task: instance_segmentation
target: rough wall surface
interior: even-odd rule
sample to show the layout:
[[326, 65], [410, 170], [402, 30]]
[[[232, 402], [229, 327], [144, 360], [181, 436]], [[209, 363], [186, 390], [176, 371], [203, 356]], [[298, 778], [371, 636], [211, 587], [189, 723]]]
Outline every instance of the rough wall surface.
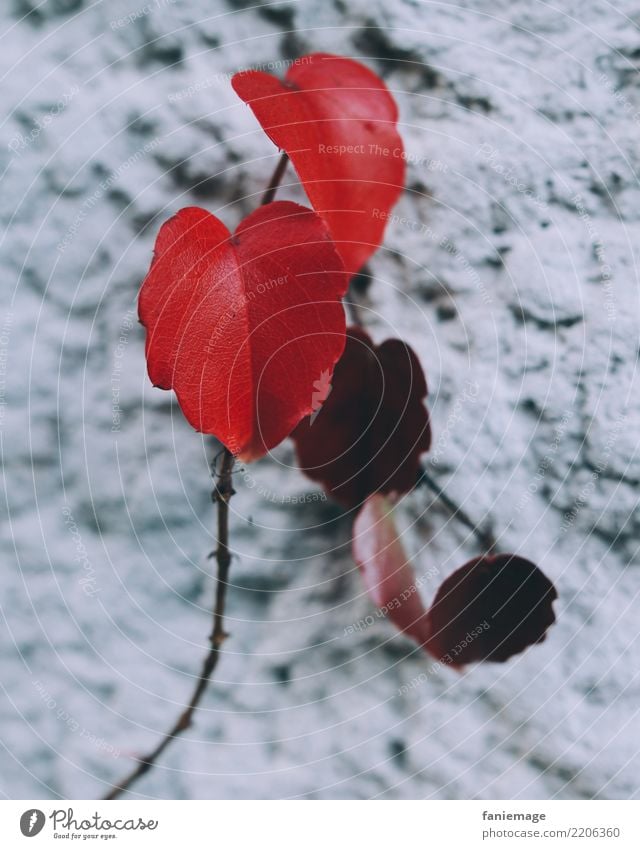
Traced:
[[[1, 256], [1, 428], [6, 514], [1, 521], [3, 642], [0, 790], [6, 798], [92, 797], [127, 770], [131, 755], [151, 747], [189, 693], [207, 643], [213, 518], [207, 466], [214, 447], [188, 427], [171, 396], [149, 386], [134, 304], [160, 222], [186, 204], [201, 204], [234, 224], [254, 205], [278, 155], [229, 86], [228, 75], [242, 67], [284, 62], [314, 49], [358, 57], [382, 74], [398, 100], [409, 158], [408, 187], [376, 258], [366, 307], [375, 339], [400, 334], [416, 348], [428, 373], [435, 442], [430, 471], [468, 513], [493, 527], [503, 547], [536, 560], [559, 587], [558, 621], [546, 642], [503, 666], [435, 671], [382, 617], [358, 631], [348, 627], [373, 614], [349, 555], [349, 521], [294, 470], [288, 444], [238, 478], [232, 521], [234, 560], [225, 656], [196, 724], [136, 789], [140, 795], [185, 798], [627, 798], [639, 795], [638, 568], [638, 251], [640, 243], [640, 16], [633, 2], [497, 0], [494, 4], [374, 0], [278, 2], [256, 6], [219, 0], [104, 2], [15, 0], [2, 5]], [[477, 542], [422, 490], [405, 499], [397, 512], [420, 574], [436, 566], [442, 577], [477, 552]], [[281, 196], [301, 199], [294, 185]], [[418, 675], [420, 684], [398, 695]]]

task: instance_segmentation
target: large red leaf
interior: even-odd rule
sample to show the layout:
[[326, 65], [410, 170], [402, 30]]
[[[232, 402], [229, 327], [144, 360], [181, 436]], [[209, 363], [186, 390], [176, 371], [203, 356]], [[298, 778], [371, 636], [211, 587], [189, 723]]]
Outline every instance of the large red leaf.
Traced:
[[398, 537], [389, 502], [382, 495], [374, 495], [368, 499], [358, 514], [353, 526], [353, 557], [361, 571], [367, 591], [378, 609], [382, 610], [398, 629], [422, 645], [429, 639], [429, 627], [426, 612], [421, 600], [415, 572]]
[[243, 71], [233, 77], [232, 84], [238, 96], [250, 106], [264, 130], [274, 143], [288, 154], [316, 211], [325, 219], [349, 274], [357, 272], [381, 243], [387, 218], [403, 187], [405, 168], [403, 143], [397, 131], [398, 110], [393, 98], [380, 78], [363, 65], [350, 59], [319, 53], [300, 58], [289, 68], [284, 81], [262, 71]]
[[431, 633], [428, 647], [431, 653], [446, 663], [456, 666], [478, 661], [492, 661], [503, 662], [533, 644], [544, 641], [547, 630], [555, 621], [552, 604], [558, 595], [552, 583], [535, 564], [514, 554], [485, 555], [470, 561], [458, 569], [443, 582], [428, 613]]
[[347, 507], [359, 505], [372, 493], [404, 493], [414, 488], [418, 475], [420, 454], [430, 448], [431, 436], [428, 412], [423, 404], [428, 390], [423, 372], [416, 356], [409, 346], [397, 339], [388, 340], [376, 347], [364, 330], [352, 326], [348, 330], [345, 351], [334, 371], [331, 391], [317, 415], [302, 421], [292, 434], [296, 447], [300, 468], [312, 479], [321, 483], [333, 498]]
[[233, 453], [248, 461], [260, 456], [287, 436], [299, 421], [313, 409], [313, 385], [320, 375], [331, 370], [342, 352], [345, 339], [344, 311], [340, 301], [348, 280], [324, 222], [312, 211], [291, 202], [278, 202], [261, 207], [243, 221], [233, 237], [222, 222], [202, 208], [185, 208], [161, 227], [156, 243], [153, 261], [140, 293], [139, 316], [147, 331], [146, 352], [149, 375], [155, 386], [174, 389], [186, 418], [199, 431], [215, 434]]

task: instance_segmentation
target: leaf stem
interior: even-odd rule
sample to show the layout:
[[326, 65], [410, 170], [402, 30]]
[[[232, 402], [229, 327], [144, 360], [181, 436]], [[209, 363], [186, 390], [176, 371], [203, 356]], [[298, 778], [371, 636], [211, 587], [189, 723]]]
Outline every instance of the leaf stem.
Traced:
[[485, 554], [492, 553], [496, 547], [496, 541], [494, 537], [490, 532], [485, 530], [475, 523], [464, 510], [451, 499], [431, 476], [426, 469], [421, 468], [417, 486], [424, 484], [435, 494], [437, 499], [445, 506], [452, 516], [460, 521], [473, 532], [486, 550]]
[[217, 572], [212, 632], [210, 636], [210, 649], [204, 661], [193, 693], [187, 706], [169, 730], [154, 749], [147, 755], [138, 759], [138, 766], [107, 793], [103, 798], [108, 801], [118, 798], [135, 782], [149, 771], [172, 741], [191, 726], [193, 716], [205, 692], [219, 659], [221, 647], [227, 635], [224, 629], [225, 604], [231, 558], [229, 547], [229, 501], [234, 492], [232, 486], [233, 455], [225, 448], [223, 452], [215, 482], [212, 498], [217, 504], [217, 546], [216, 550]]
[[265, 205], [272, 202], [279, 186], [289, 161], [288, 156], [286, 152], [282, 152], [268, 185], [261, 199], [260, 205]]

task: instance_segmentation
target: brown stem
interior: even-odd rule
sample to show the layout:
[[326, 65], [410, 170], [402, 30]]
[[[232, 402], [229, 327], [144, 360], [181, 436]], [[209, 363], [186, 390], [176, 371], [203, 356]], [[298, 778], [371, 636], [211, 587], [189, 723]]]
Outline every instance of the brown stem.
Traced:
[[[156, 747], [147, 755], [138, 759], [138, 765], [120, 782], [112, 787], [103, 798], [108, 801], [118, 798], [134, 783], [149, 771], [172, 741], [191, 726], [193, 716], [206, 690], [219, 659], [221, 647], [227, 635], [224, 629], [225, 604], [231, 558], [229, 547], [229, 501], [234, 492], [232, 485], [233, 454], [225, 448], [222, 453], [222, 459], [217, 474], [212, 498], [217, 504], [218, 523], [216, 556], [217, 572], [212, 632], [210, 636], [211, 647], [204, 661], [192, 696], [187, 706], [170, 729], [162, 738]], [[284, 151], [280, 157], [267, 187], [261, 200], [261, 206], [272, 202], [288, 164], [288, 156]]]
[[444, 505], [454, 518], [456, 518], [469, 528], [476, 536], [486, 550], [485, 554], [492, 553], [496, 547], [496, 541], [492, 534], [478, 526], [468, 515], [468, 514], [451, 499], [430, 475], [425, 468], [421, 469], [418, 485], [423, 484], [427, 486], [436, 496], [439, 501]]
[[282, 152], [268, 185], [261, 199], [261, 205], [265, 205], [272, 202], [274, 198], [283, 176], [287, 166], [289, 159], [286, 152]]
[[224, 629], [225, 603], [231, 558], [229, 547], [229, 501], [234, 492], [232, 486], [232, 472], [234, 457], [228, 450], [224, 449], [213, 493], [213, 499], [217, 504], [217, 517], [218, 521], [216, 557], [217, 565], [217, 573], [212, 633], [210, 637], [211, 647], [205, 659], [193, 693], [188, 705], [158, 744], [149, 754], [138, 759], [138, 766], [103, 797], [106, 801], [116, 799], [135, 782], [149, 771], [172, 741], [191, 726], [193, 716], [200, 702], [218, 662], [221, 647], [227, 635]]

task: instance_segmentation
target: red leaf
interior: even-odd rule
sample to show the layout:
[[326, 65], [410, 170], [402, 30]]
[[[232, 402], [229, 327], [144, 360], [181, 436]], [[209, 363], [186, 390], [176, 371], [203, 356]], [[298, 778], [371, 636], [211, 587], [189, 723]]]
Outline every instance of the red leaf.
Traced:
[[367, 499], [355, 521], [353, 531], [353, 556], [361, 571], [368, 593], [378, 608], [382, 610], [398, 629], [412, 638], [419, 644], [425, 643], [429, 636], [427, 615], [421, 600], [415, 573], [398, 537], [389, 502], [382, 495], [374, 495]]
[[251, 108], [262, 127], [274, 143], [288, 154], [314, 208], [326, 221], [349, 274], [357, 272], [381, 243], [387, 218], [403, 187], [405, 168], [403, 143], [396, 129], [398, 117], [397, 106], [382, 80], [365, 66], [350, 59], [324, 54], [313, 54], [300, 59], [289, 68], [284, 82], [260, 70], [237, 73], [232, 80], [233, 89]]
[[367, 499], [356, 519], [353, 530], [353, 556], [362, 573], [366, 588], [373, 601], [401, 631], [413, 639], [441, 663], [455, 667], [478, 661], [504, 661], [533, 644], [544, 641], [547, 629], [556, 621], [551, 605], [557, 596], [554, 586], [536, 565], [525, 559], [512, 554], [492, 555], [474, 559], [463, 566], [443, 582], [431, 607], [426, 611], [421, 600], [415, 573], [398, 536], [389, 503], [383, 496], [375, 495]]
[[363, 330], [351, 326], [348, 330], [345, 351], [334, 371], [331, 392], [315, 418], [301, 422], [292, 434], [296, 447], [300, 468], [313, 480], [320, 482], [337, 501], [348, 507], [360, 504], [373, 492], [404, 493], [414, 488], [418, 475], [418, 457], [430, 447], [431, 437], [429, 417], [423, 401], [427, 394], [426, 382], [419, 361], [409, 346], [397, 339], [387, 340], [377, 347]]
[[287, 436], [303, 416], [312, 412], [313, 383], [326, 371], [331, 372], [344, 347], [345, 321], [341, 299], [348, 281], [323, 221], [312, 211], [288, 201], [264, 205], [243, 221], [233, 237], [222, 222], [202, 208], [185, 208], [163, 225], [156, 241], [153, 261], [140, 293], [139, 316], [147, 331], [146, 352], [149, 375], [155, 386], [174, 389], [186, 418], [199, 431], [214, 434], [234, 453], [246, 461], [260, 456]]
[[533, 644], [544, 641], [547, 629], [556, 621], [551, 605], [558, 596], [554, 586], [536, 565], [521, 557], [511, 554], [499, 554], [477, 558], [466, 563], [443, 582], [428, 613], [431, 632], [428, 650], [443, 662], [456, 666], [478, 661], [493, 661], [502, 662]]

